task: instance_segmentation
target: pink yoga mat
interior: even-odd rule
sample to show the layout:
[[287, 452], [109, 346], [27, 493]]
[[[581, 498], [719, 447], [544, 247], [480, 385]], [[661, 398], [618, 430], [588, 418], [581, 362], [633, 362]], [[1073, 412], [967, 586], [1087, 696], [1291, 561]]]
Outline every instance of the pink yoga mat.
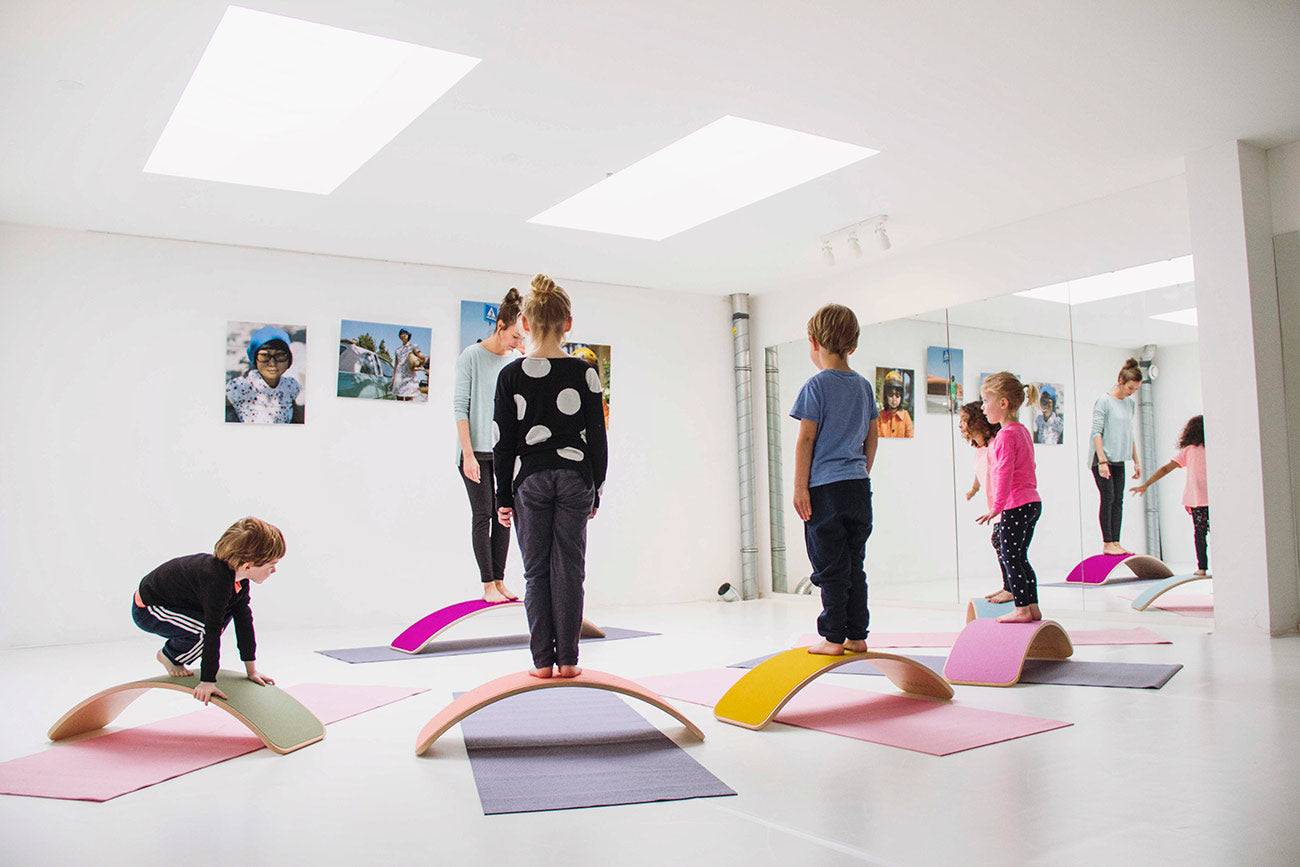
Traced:
[[[260, 740], [236, 719], [213, 707], [189, 714], [72, 743], [58, 744], [33, 755], [0, 763], [0, 794], [94, 801], [105, 801], [226, 760], [265, 748]], [[286, 689], [327, 725], [422, 692], [423, 688], [305, 684]], [[268, 760], [279, 759], [268, 751]]]
[[[1156, 608], [1185, 616], [1207, 618], [1212, 618], [1214, 614], [1214, 596], [1206, 594], [1168, 594], [1159, 598], [1148, 607]], [[1130, 602], [1137, 597], [1133, 595], [1120, 595], [1120, 598]]]
[[[946, 702], [869, 692], [814, 682], [799, 692], [775, 718], [776, 722], [939, 756], [1073, 725], [1067, 722], [976, 709]], [[639, 683], [663, 696], [711, 707], [746, 671], [732, 668], [637, 678]]]
[[[1135, 627], [1126, 629], [1070, 630], [1069, 635], [1073, 646], [1143, 644], [1170, 644], [1169, 640], [1144, 627]], [[868, 636], [868, 644], [871, 649], [925, 647], [952, 647], [959, 632], [949, 632], [877, 633], [873, 632]], [[814, 634], [801, 637], [795, 646], [815, 643], [820, 637]]]

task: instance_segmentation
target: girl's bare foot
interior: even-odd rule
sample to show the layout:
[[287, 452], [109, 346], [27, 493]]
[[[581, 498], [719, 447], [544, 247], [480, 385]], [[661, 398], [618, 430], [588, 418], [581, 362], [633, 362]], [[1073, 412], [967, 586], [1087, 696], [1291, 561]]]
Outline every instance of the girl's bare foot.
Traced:
[[844, 651], [855, 653], [867, 652], [868, 649], [866, 640], [850, 640], [847, 640], [843, 646]]
[[539, 678], [551, 678], [553, 675], [553, 666], [549, 666], [544, 668], [534, 668], [529, 670], [528, 675]]
[[822, 639], [815, 644], [808, 647], [807, 652], [811, 654], [821, 655], [836, 656], [843, 655], [844, 651], [844, 645], [832, 643], [824, 639]]
[[1042, 621], [1042, 613], [1037, 603], [1032, 603], [1029, 607], [1031, 614], [1032, 621]]
[[156, 657], [166, 670], [169, 675], [175, 677], [183, 677], [190, 676], [194, 673], [184, 666], [173, 663], [159, 650]]
[[508, 590], [503, 581], [499, 580], [494, 582], [493, 582], [496, 589], [504, 596], [507, 601], [518, 601], [519, 597]]
[[512, 601], [510, 597], [503, 593], [497, 586], [497, 582], [484, 583], [483, 601], [490, 603], [498, 603]]
[[582, 669], [576, 665], [559, 665], [557, 668], [557, 676], [561, 678], [570, 678], [575, 677], [581, 674]]
[[986, 594], [985, 599], [990, 602], [999, 604], [1012, 601], [1013, 597], [1009, 591], [1003, 589], [987, 595]]
[[1010, 623], [1033, 622], [1034, 620], [1041, 619], [1041, 614], [1037, 619], [1033, 616], [1033, 606], [1016, 607], [1013, 611], [996, 618], [998, 622]]

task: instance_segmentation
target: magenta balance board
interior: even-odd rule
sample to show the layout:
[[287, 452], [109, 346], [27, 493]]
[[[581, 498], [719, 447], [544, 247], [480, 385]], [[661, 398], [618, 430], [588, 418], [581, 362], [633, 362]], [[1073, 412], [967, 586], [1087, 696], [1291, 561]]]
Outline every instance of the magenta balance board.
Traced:
[[522, 602], [516, 601], [489, 603], [479, 599], [454, 604], [435, 611], [410, 626], [391, 642], [390, 646], [394, 649], [408, 653], [417, 653], [427, 645], [439, 634], [462, 620], [491, 608], [521, 606]]

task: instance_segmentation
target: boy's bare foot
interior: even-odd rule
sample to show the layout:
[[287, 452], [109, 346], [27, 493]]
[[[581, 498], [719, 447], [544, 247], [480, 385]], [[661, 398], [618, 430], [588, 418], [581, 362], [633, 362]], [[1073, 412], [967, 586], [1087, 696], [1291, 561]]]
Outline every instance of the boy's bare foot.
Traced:
[[503, 581], [498, 580], [498, 581], [493, 582], [496, 589], [504, 596], [507, 601], [518, 601], [519, 597], [515, 594], [511, 593], [505, 585]]
[[175, 677], [183, 677], [190, 676], [194, 673], [184, 666], [173, 663], [159, 650], [156, 657], [166, 670], [169, 675]]
[[986, 594], [985, 599], [990, 602], [999, 604], [1012, 601], [1013, 597], [1009, 591], [1003, 589], [987, 595]]
[[553, 666], [549, 666], [544, 668], [534, 668], [529, 670], [528, 675], [539, 678], [551, 678], [553, 675]]
[[576, 677], [581, 674], [582, 669], [576, 665], [558, 665], [556, 673], [559, 678], [569, 678]]
[[811, 654], [821, 655], [836, 656], [843, 655], [845, 649], [843, 644], [837, 644], [829, 642], [825, 638], [807, 648], [807, 652]]
[[851, 640], [847, 640], [843, 646], [844, 651], [855, 653], [867, 652], [868, 649], [866, 640]]
[[510, 597], [503, 593], [497, 586], [497, 582], [484, 583], [483, 601], [490, 603], [498, 603], [512, 601]]
[[1012, 612], [1002, 615], [997, 618], [998, 622], [1010, 623], [1033, 622], [1034, 620], [1041, 619], [1041, 615], [1037, 618], [1033, 617], [1033, 606], [1028, 606], [1024, 607], [1017, 607]]

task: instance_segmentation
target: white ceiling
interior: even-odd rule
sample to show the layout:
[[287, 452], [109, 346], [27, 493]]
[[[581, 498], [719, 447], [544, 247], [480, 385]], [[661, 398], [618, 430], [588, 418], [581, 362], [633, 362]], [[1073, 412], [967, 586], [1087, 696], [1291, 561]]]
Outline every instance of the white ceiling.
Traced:
[[[803, 284], [826, 272], [817, 236], [874, 214], [887, 213], [894, 249], [886, 254], [867, 242], [860, 266], [1181, 174], [1183, 155], [1236, 138], [1267, 148], [1300, 138], [1300, 3], [1235, 0], [1001, 0], [997, 2], [826, 0], [814, 3], [779, 0], [568, 0], [266, 0], [245, 6], [481, 57], [479, 66], [329, 197], [143, 174], [143, 165], [227, 5], [214, 0], [3, 0], [0, 4], [0, 220], [512, 272], [703, 293], [766, 292]], [[726, 113], [880, 149], [882, 154], [659, 243], [527, 224], [527, 218]]]

